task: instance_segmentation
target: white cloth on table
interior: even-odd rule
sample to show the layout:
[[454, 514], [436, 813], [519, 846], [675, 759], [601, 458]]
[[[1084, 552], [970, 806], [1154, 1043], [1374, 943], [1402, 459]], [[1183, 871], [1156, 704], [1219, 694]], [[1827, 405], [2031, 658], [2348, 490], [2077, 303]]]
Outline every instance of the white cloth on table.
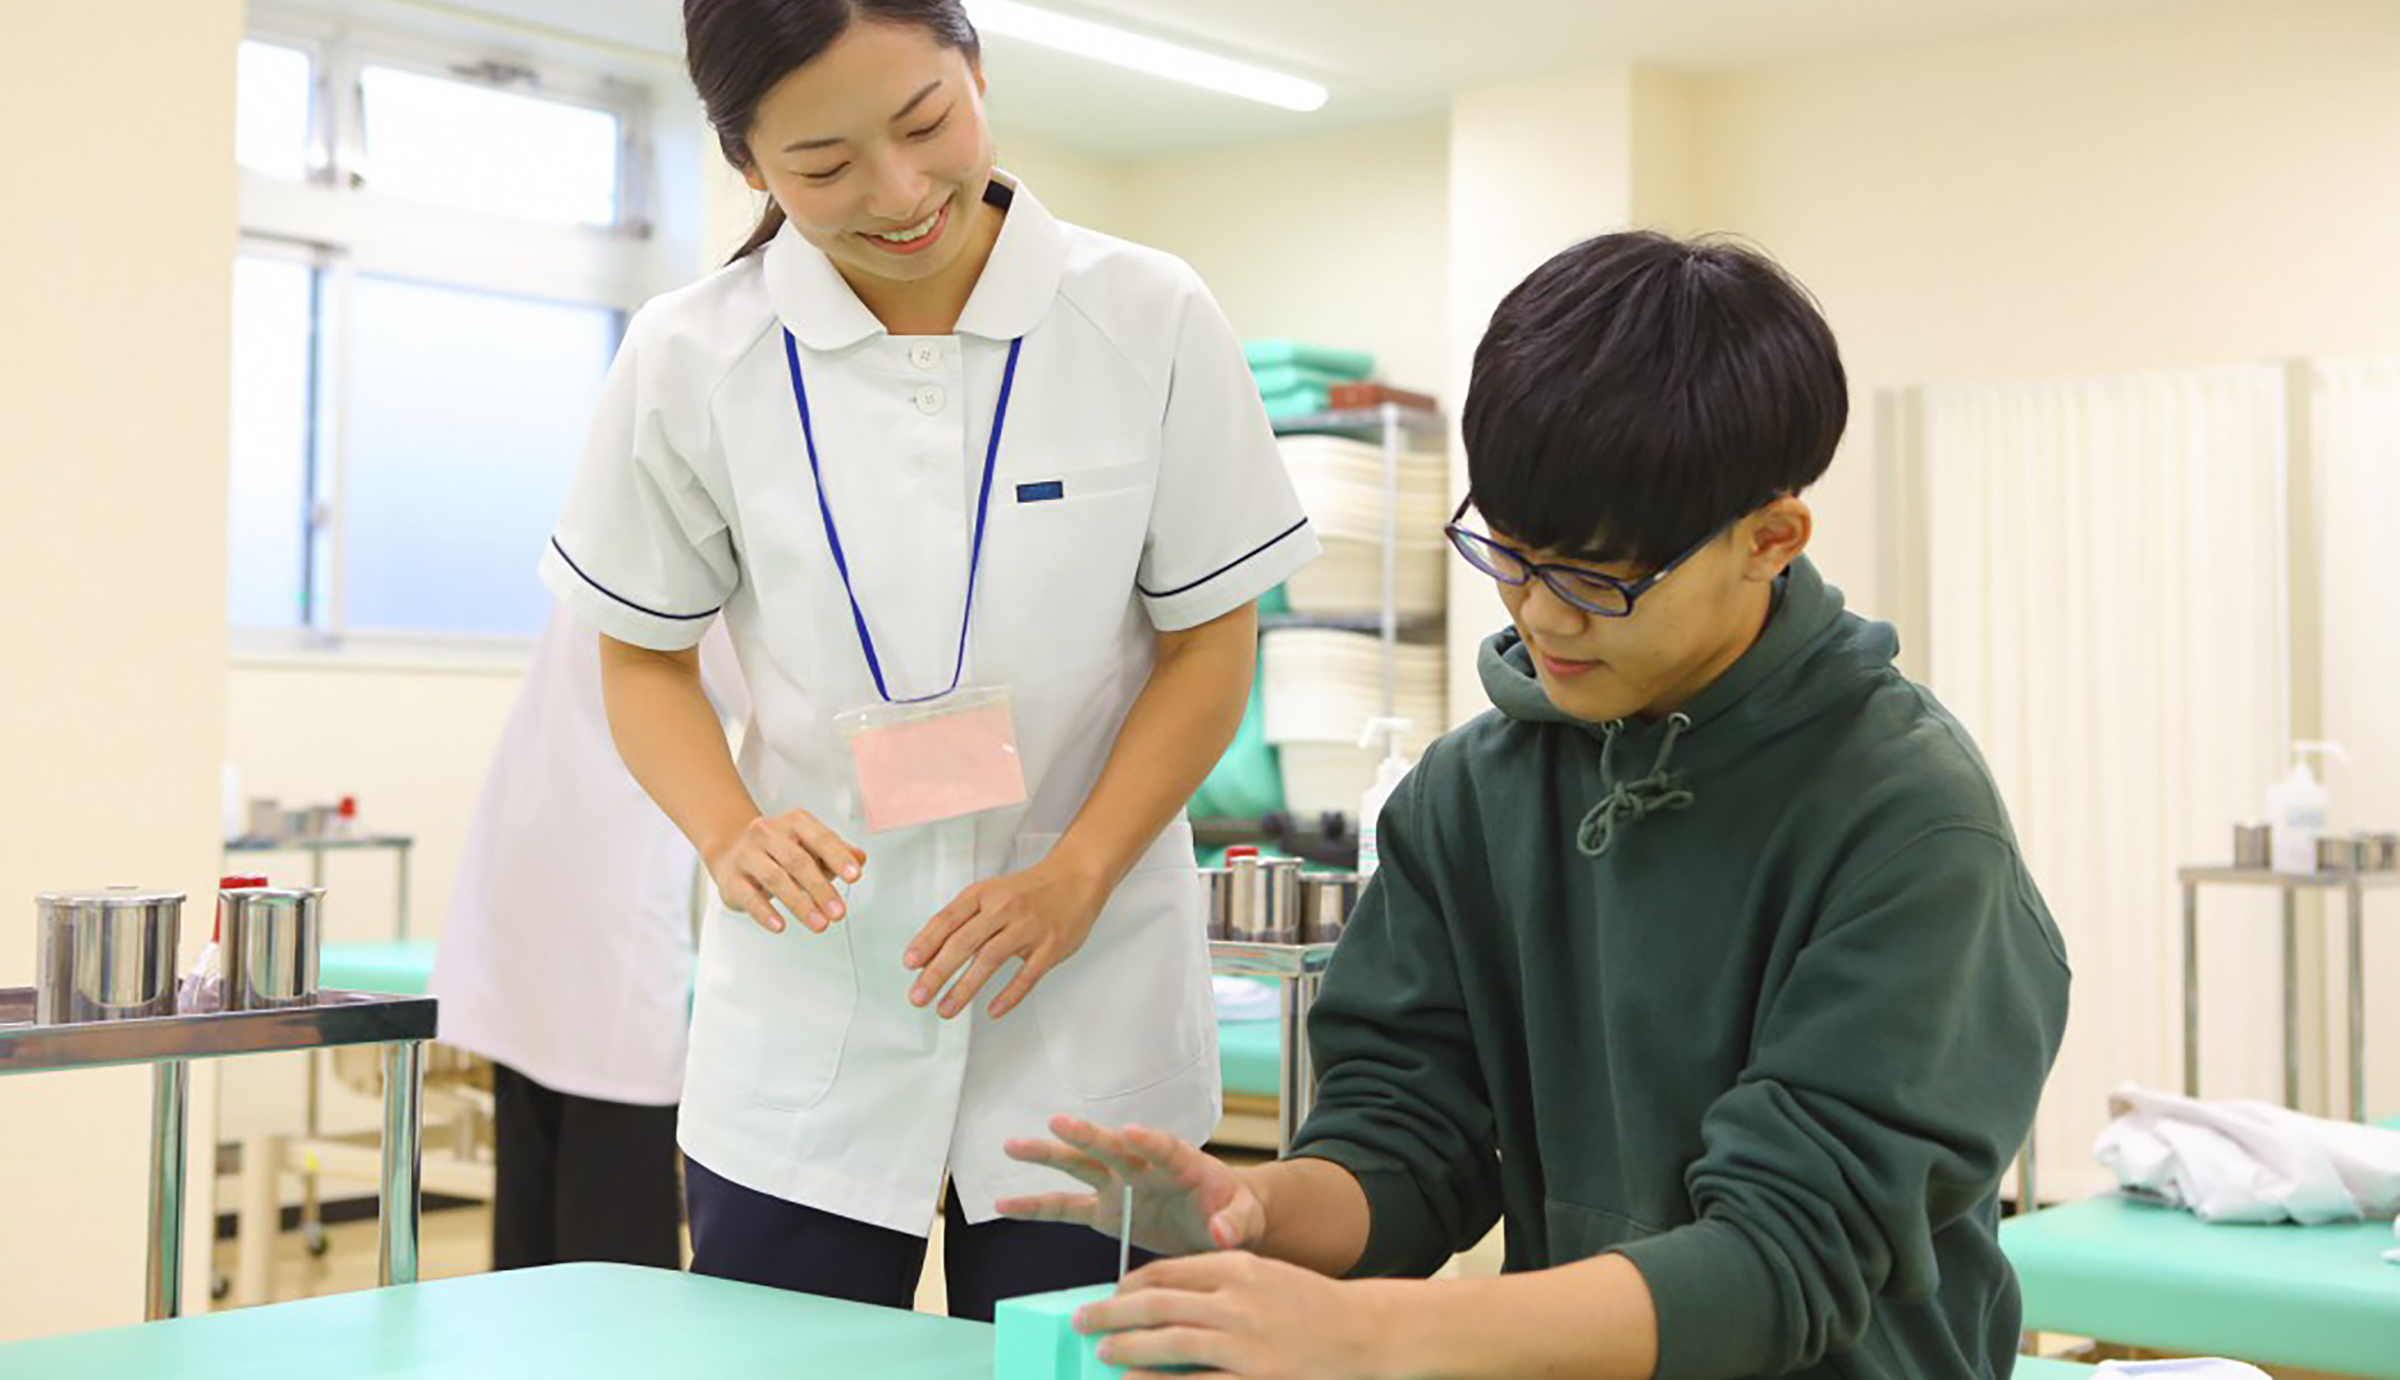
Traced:
[[2389, 1218], [2400, 1211], [2400, 1131], [2308, 1116], [2273, 1105], [2248, 1101], [2203, 1102], [2128, 1084], [2110, 1096], [2112, 1119], [2095, 1144], [2095, 1155], [2128, 1191], [2188, 1209], [2206, 1221], [2264, 1223], [2290, 1221], [2306, 1224]]
[[2097, 1367], [2101, 1375], [2189, 1377], [2193, 1380], [2271, 1380], [2265, 1371], [2243, 1362], [2219, 1358], [2179, 1358], [2147, 1361], [2107, 1361]]
[[1272, 986], [1244, 978], [1217, 977], [1212, 980], [1215, 1008], [1219, 1023], [1273, 1019], [1280, 1015], [1279, 994]]

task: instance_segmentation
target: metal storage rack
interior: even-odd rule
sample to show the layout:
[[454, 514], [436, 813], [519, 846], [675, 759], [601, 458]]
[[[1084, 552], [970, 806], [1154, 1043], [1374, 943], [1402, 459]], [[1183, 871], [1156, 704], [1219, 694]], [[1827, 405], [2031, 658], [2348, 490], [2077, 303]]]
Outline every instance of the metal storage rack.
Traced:
[[36, 994], [33, 988], [0, 989], [0, 1076], [147, 1063], [153, 1068], [146, 1318], [175, 1318], [181, 1309], [182, 1236], [185, 1194], [189, 1060], [360, 1044], [383, 1045], [385, 1080], [379, 1278], [386, 1285], [417, 1280], [420, 1197], [421, 1085], [423, 1046], [436, 1032], [436, 1002], [430, 998], [325, 991], [313, 1006], [235, 1013], [185, 1014], [167, 1018], [46, 1025], [35, 1024]]
[[2217, 866], [2183, 866], [2176, 871], [2182, 897], [2184, 1093], [2197, 1098], [2199, 1089], [2198, 932], [2199, 893], [2203, 886], [2266, 887], [2280, 892], [2283, 983], [2284, 1055], [2284, 1104], [2296, 1107], [2300, 1099], [2299, 1020], [2298, 898], [2302, 892], [2340, 892], [2345, 900], [2347, 928], [2347, 1034], [2351, 1120], [2365, 1122], [2363, 939], [2364, 892], [2400, 887], [2400, 873], [2343, 869], [2289, 875], [2265, 869]]
[[1436, 411], [1387, 402], [1368, 408], [1318, 413], [1275, 421], [1272, 427], [1278, 436], [1313, 434], [1363, 436], [1379, 440], [1382, 449], [1383, 471], [1381, 606], [1371, 630], [1359, 619], [1292, 616], [1269, 620], [1266, 626], [1335, 627], [1378, 632], [1382, 642], [1382, 713], [1388, 717], [1393, 712], [1396, 695], [1395, 655], [1402, 624], [1397, 609], [1398, 476], [1400, 459], [1410, 433], [1444, 434], [1448, 423], [1442, 414]]

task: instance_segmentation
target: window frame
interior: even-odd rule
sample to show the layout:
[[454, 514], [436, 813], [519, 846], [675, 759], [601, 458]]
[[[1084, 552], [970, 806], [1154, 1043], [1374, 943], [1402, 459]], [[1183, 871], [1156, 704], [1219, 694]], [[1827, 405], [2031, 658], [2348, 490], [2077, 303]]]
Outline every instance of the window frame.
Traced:
[[[655, 147], [663, 65], [580, 63], [478, 32], [417, 36], [342, 19], [256, 7], [242, 38], [302, 50], [311, 58], [314, 81], [306, 175], [297, 180], [238, 167], [237, 253], [302, 258], [315, 268], [317, 312], [310, 348], [314, 378], [311, 431], [305, 622], [273, 627], [228, 622], [233, 658], [258, 664], [351, 662], [472, 667], [523, 662], [534, 637], [427, 630], [360, 629], [348, 625], [345, 603], [347, 505], [344, 409], [350, 386], [352, 298], [360, 274], [613, 311], [620, 334], [639, 304], [675, 281], [658, 229], [659, 167]], [[416, 201], [378, 193], [363, 168], [363, 74], [368, 65], [469, 82], [605, 111], [619, 122], [617, 222], [609, 226], [544, 224], [491, 212]], [[533, 74], [535, 84], [490, 79], [493, 67]]]

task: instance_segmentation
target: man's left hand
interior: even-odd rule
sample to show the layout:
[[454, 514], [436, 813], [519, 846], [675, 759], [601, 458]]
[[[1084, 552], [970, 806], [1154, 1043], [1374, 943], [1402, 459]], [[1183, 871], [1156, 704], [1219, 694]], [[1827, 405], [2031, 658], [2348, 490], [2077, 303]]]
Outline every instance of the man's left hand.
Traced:
[[1100, 1344], [1100, 1360], [1127, 1368], [1128, 1380], [1168, 1380], [1161, 1367], [1179, 1367], [1253, 1380], [1382, 1380], [1396, 1373], [1387, 1359], [1393, 1332], [1384, 1310], [1391, 1286], [1385, 1281], [1339, 1282], [1303, 1268], [1243, 1252], [1220, 1252], [1158, 1261], [1129, 1275], [1113, 1298], [1084, 1306], [1074, 1320], [1079, 1333], [1109, 1333]]

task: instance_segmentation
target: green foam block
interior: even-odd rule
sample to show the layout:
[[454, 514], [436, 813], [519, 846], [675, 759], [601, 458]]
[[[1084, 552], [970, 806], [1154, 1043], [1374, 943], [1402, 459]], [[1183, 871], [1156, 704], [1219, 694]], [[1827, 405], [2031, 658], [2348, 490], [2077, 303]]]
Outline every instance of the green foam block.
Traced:
[[1077, 1334], [1071, 1324], [1078, 1308], [1114, 1296], [1113, 1283], [1002, 1300], [995, 1306], [995, 1380], [1102, 1380], [1123, 1375], [1122, 1369], [1102, 1363], [1097, 1356], [1098, 1336]]

